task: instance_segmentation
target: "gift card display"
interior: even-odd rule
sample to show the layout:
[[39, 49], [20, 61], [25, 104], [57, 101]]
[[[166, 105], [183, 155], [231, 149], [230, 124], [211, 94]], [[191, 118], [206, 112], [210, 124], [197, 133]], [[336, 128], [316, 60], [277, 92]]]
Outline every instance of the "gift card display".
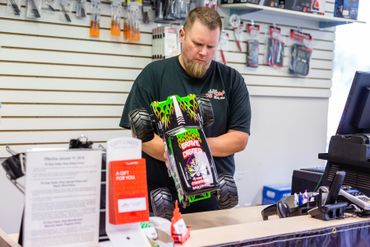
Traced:
[[145, 159], [136, 159], [134, 160], [114, 161], [110, 162], [109, 177], [109, 222], [114, 225], [121, 224], [148, 221], [149, 217], [148, 199], [146, 177], [146, 170]]

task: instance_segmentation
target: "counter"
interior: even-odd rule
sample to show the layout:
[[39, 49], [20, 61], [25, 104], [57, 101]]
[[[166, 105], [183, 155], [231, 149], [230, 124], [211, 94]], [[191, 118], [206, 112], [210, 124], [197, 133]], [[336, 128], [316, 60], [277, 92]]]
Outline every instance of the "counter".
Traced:
[[[323, 246], [324, 241], [326, 246], [370, 246], [370, 218], [365, 218], [355, 217], [348, 215], [343, 219], [324, 221], [315, 219], [308, 215], [280, 219], [276, 216], [271, 216], [268, 221], [263, 221], [260, 212], [266, 206], [255, 206], [257, 207], [238, 208], [216, 211], [188, 214], [184, 214], [183, 217], [186, 223], [191, 226], [191, 237], [182, 245], [176, 245], [181, 247], [198, 246], [261, 246], [265, 245], [274, 246], [306, 246]], [[0, 230], [0, 247], [21, 247], [15, 242], [16, 236], [9, 236]]]

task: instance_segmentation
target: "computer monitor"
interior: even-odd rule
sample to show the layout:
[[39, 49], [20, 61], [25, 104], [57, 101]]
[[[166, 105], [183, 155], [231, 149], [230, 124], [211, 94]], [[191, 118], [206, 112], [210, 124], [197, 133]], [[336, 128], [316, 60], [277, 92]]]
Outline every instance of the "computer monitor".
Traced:
[[347, 99], [337, 131], [337, 134], [344, 135], [350, 134], [365, 133], [370, 133], [370, 72], [362, 72], [356, 71]]
[[370, 118], [370, 72], [356, 72], [351, 86], [343, 112], [338, 127], [336, 135], [332, 136], [330, 140], [328, 154], [319, 154], [319, 158], [324, 159], [328, 161], [322, 178], [321, 185], [328, 186], [333, 182], [337, 171], [346, 171], [346, 176], [343, 184], [355, 187], [367, 195], [370, 195]]

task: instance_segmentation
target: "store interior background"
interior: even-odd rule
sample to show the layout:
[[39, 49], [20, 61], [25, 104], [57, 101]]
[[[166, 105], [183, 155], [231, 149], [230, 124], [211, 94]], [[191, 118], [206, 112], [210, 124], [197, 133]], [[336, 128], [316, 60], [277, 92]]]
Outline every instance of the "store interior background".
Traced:
[[[269, 184], [272, 180], [289, 183], [292, 172], [291, 166], [284, 167], [283, 160], [289, 161], [289, 159], [296, 160], [304, 159], [301, 164], [295, 164], [295, 167], [304, 167], [325, 165], [322, 161], [316, 159], [318, 152], [325, 152], [325, 144], [317, 148], [311, 146], [319, 139], [305, 135], [306, 129], [299, 129], [295, 124], [293, 115], [291, 122], [292, 126], [286, 125], [284, 130], [274, 128], [273, 124], [281, 120], [273, 117], [281, 117], [276, 110], [267, 108], [275, 103], [281, 105], [281, 112], [289, 112], [289, 107], [294, 108], [294, 112], [298, 109], [305, 111], [305, 103], [314, 104], [313, 108], [309, 108], [305, 114], [308, 119], [317, 117], [315, 110], [326, 104], [323, 100], [317, 103], [310, 99], [306, 98], [296, 102], [293, 97], [289, 98], [269, 97], [269, 104], [264, 103], [264, 98], [253, 96], [252, 100], [256, 108], [253, 114], [254, 122], [260, 125], [252, 127], [251, 145], [241, 154], [237, 156], [237, 170], [236, 181], [243, 186], [241, 196], [241, 206], [255, 205], [261, 202], [262, 184]], [[356, 70], [370, 71], [370, 50], [367, 46], [370, 42], [370, 36], [368, 31], [370, 27], [370, 16], [365, 14], [370, 7], [370, 2], [362, 0], [360, 4], [359, 20], [363, 20], [367, 24], [353, 24], [337, 26], [336, 31], [332, 82], [327, 123], [327, 130], [322, 127], [322, 123], [311, 120], [312, 128], [318, 131], [322, 137], [319, 141], [323, 142], [335, 133], [353, 77]], [[9, 233], [18, 231], [23, 200], [23, 196], [5, 177], [4, 171], [0, 168], [0, 195], [3, 199], [0, 208], [0, 228]], [[283, 146], [294, 145], [298, 146], [305, 141], [309, 143], [310, 157], [306, 157], [307, 151], [298, 152], [289, 150]], [[254, 141], [258, 139], [259, 148], [257, 155]], [[289, 128], [299, 130], [286, 136]], [[266, 115], [271, 116], [271, 122], [265, 121]], [[258, 157], [263, 157], [263, 163]], [[261, 111], [265, 115], [261, 117]], [[326, 112], [320, 112], [320, 116]], [[327, 118], [319, 120], [326, 121]], [[274, 139], [269, 139], [270, 135]], [[249, 156], [254, 158], [244, 158]]]

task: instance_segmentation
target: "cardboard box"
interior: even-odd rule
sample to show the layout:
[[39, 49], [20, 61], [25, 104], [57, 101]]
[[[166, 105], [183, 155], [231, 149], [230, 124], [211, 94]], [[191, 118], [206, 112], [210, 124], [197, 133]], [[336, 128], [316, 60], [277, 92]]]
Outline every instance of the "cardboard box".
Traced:
[[281, 199], [286, 196], [289, 196], [291, 193], [291, 186], [289, 185], [266, 185], [263, 187], [262, 196], [262, 204], [266, 205], [267, 204], [274, 204], [278, 202]]

